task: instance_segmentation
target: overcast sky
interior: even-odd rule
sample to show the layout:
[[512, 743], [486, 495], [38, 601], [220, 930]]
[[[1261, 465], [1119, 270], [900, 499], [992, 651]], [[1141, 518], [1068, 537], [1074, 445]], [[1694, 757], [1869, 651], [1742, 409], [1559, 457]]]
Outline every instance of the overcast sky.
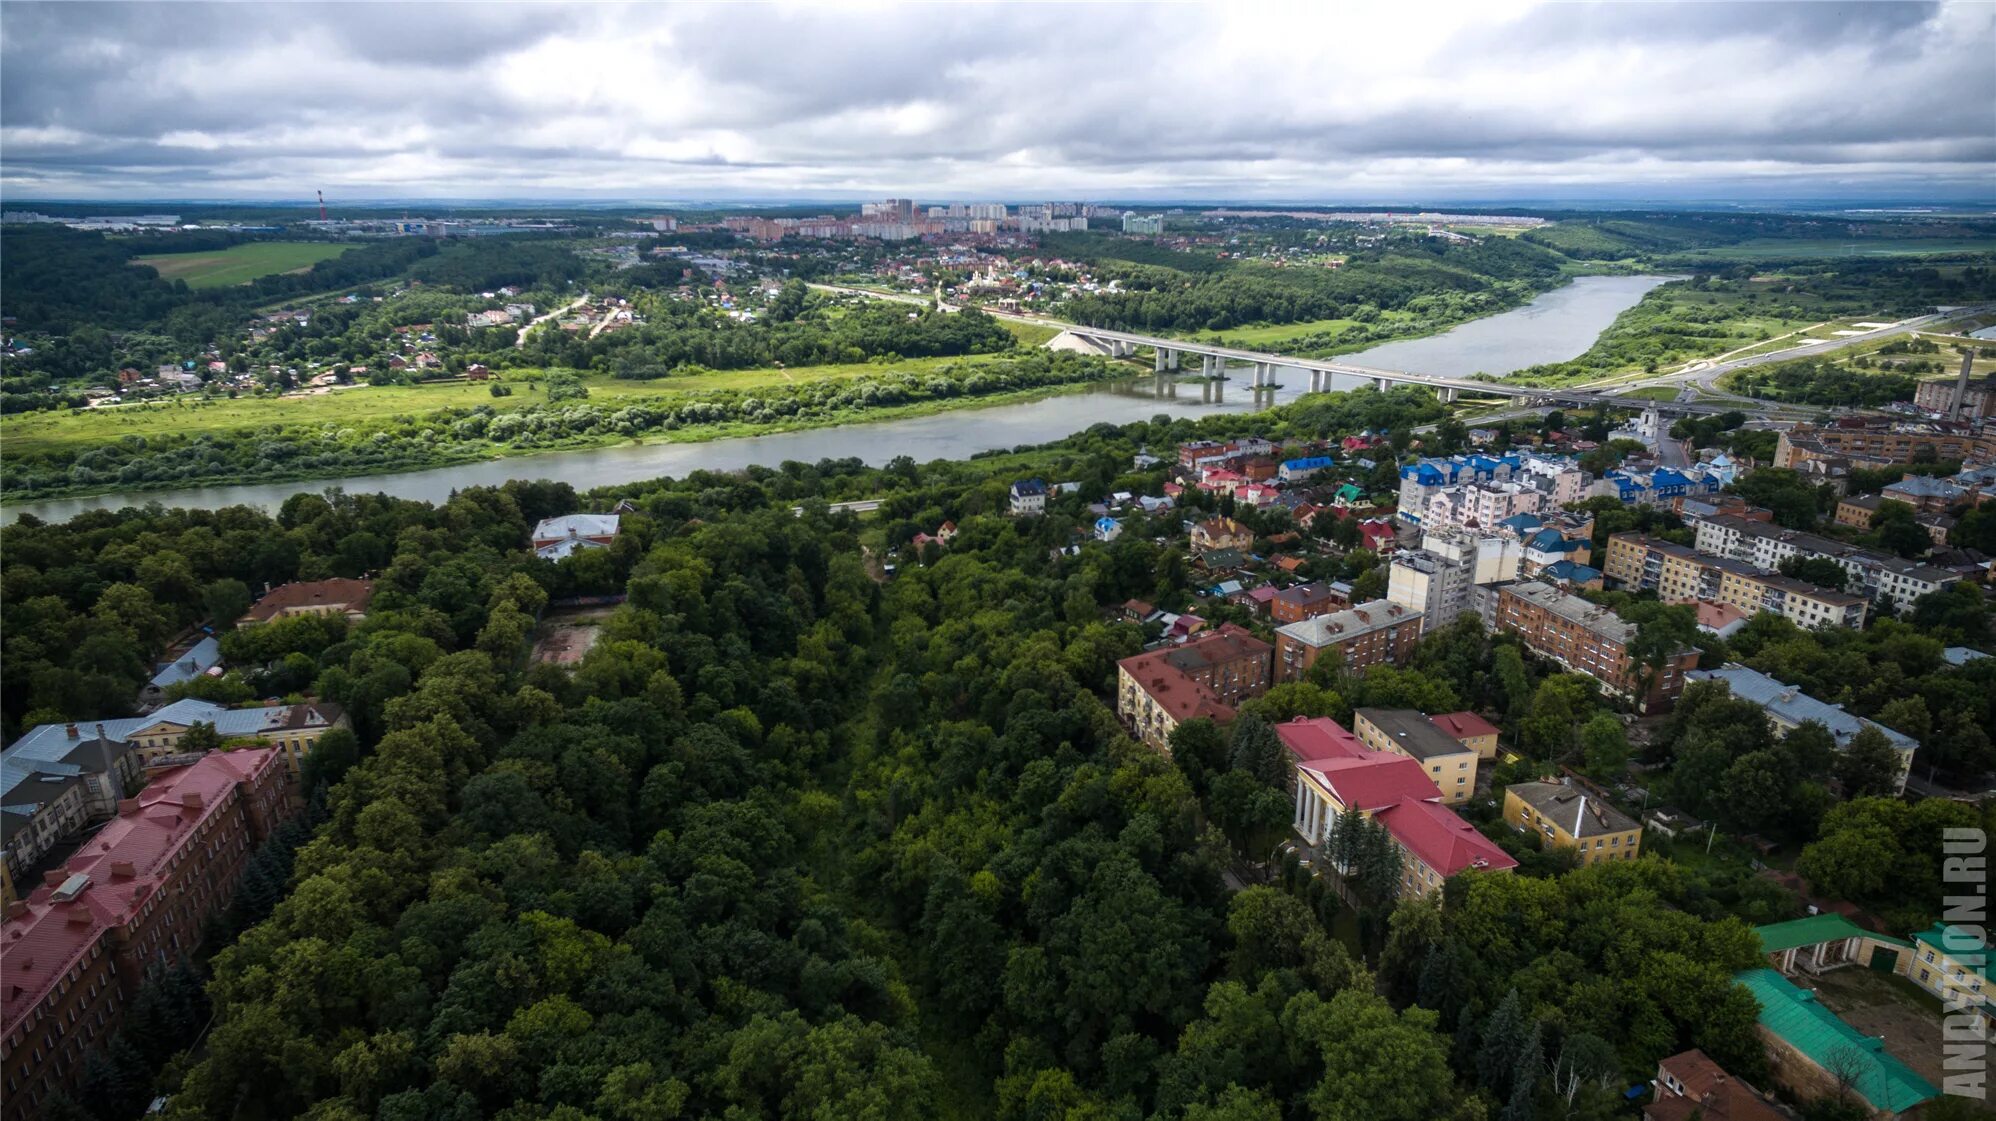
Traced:
[[7, 3], [0, 5], [0, 189], [9, 198], [311, 198], [415, 197], [826, 198], [867, 197], [1313, 200], [1632, 197], [1996, 197], [1996, 5], [1988, 2], [1540, 4], [1487, 0], [1439, 8], [1404, 2], [1216, 5], [631, 6], [478, 4]]

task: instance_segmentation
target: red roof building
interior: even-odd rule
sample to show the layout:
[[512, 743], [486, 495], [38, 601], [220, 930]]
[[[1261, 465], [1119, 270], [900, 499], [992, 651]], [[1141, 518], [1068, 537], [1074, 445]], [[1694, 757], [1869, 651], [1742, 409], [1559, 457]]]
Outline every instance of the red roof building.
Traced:
[[1439, 803], [1404, 797], [1399, 804], [1374, 814], [1375, 819], [1385, 826], [1408, 859], [1403, 862], [1402, 895], [1422, 895], [1439, 887], [1446, 878], [1468, 871], [1510, 872], [1518, 862], [1473, 826]]
[[1656, 1099], [1644, 1109], [1643, 1121], [1688, 1121], [1692, 1118], [1703, 1118], [1707, 1121], [1783, 1121], [1786, 1115], [1772, 1106], [1761, 1093], [1749, 1084], [1731, 1076], [1701, 1050], [1694, 1049], [1660, 1060], [1654, 1087]]
[[1474, 712], [1464, 711], [1430, 716], [1429, 721], [1447, 735], [1476, 752], [1480, 759], [1495, 759], [1500, 729]]
[[1150, 651], [1118, 661], [1117, 712], [1143, 741], [1161, 750], [1167, 749], [1170, 733], [1184, 720], [1202, 718], [1225, 724], [1233, 718], [1235, 703], [1264, 692], [1269, 684], [1274, 649], [1238, 626], [1229, 624], [1180, 644]]
[[1397, 531], [1387, 519], [1369, 519], [1359, 523], [1359, 530], [1363, 547], [1380, 554], [1391, 552], [1396, 548]]
[[1354, 809], [1383, 825], [1402, 853], [1402, 892], [1409, 895], [1425, 894], [1450, 876], [1469, 870], [1506, 871], [1516, 867], [1516, 861], [1469, 823], [1441, 804], [1444, 796], [1419, 760], [1398, 753], [1369, 750], [1354, 733], [1329, 718], [1297, 718], [1274, 728], [1294, 761], [1296, 777], [1295, 829], [1309, 845], [1322, 845], [1344, 812]]
[[9, 1119], [34, 1117], [51, 1094], [73, 1088], [87, 1052], [115, 1029], [123, 1007], [136, 993], [149, 966], [192, 953], [199, 943], [205, 918], [228, 903], [252, 850], [289, 814], [287, 771], [279, 749], [259, 748], [209, 753], [190, 765], [162, 771], [137, 797], [119, 802], [119, 815], [81, 845], [63, 868], [46, 873], [45, 882], [26, 898], [9, 904], [0, 932], [0, 1068], [5, 1074], [4, 1117]]

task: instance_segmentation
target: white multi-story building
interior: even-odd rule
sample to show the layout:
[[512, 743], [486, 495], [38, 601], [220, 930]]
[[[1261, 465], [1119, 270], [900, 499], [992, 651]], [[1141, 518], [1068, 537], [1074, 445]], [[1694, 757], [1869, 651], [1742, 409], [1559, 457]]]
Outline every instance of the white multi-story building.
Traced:
[[1473, 587], [1517, 580], [1524, 551], [1523, 544], [1511, 536], [1469, 533], [1458, 530], [1431, 530], [1424, 534], [1421, 551], [1396, 554], [1389, 570], [1388, 601], [1422, 613], [1422, 632], [1451, 623], [1459, 614], [1477, 610], [1470, 597]]
[[1862, 584], [1862, 594], [1873, 601], [1889, 596], [1897, 612], [1905, 612], [1917, 598], [1943, 588], [1961, 579], [1955, 573], [1815, 535], [1728, 515], [1695, 518], [1697, 552], [1742, 560], [1764, 569], [1776, 569], [1790, 557], [1821, 558], [1835, 561]]

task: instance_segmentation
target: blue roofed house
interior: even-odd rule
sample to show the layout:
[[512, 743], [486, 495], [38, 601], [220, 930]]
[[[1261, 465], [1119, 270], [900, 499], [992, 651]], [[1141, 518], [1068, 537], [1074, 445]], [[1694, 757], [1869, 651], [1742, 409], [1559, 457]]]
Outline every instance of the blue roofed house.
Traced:
[[204, 700], [183, 698], [145, 715], [67, 724], [42, 724], [27, 730], [0, 754], [0, 766], [10, 767], [25, 761], [60, 760], [89, 739], [102, 739], [131, 747], [143, 765], [175, 752], [179, 739], [196, 723], [210, 724], [223, 739], [254, 739], [281, 748], [294, 779], [304, 758], [326, 730], [348, 725], [340, 706], [320, 701], [233, 709]]
[[209, 635], [174, 659], [162, 665], [142, 690], [140, 696], [142, 703], [157, 704], [161, 701], [167, 688], [202, 675], [219, 666], [222, 661], [218, 638]]
[[1097, 519], [1094, 524], [1094, 536], [1098, 541], [1111, 542], [1121, 535], [1123, 528], [1120, 522], [1110, 517], [1104, 516]]
[[1334, 465], [1335, 461], [1329, 456], [1313, 456], [1292, 459], [1283, 462], [1278, 469], [1279, 477], [1286, 482], [1297, 482], [1307, 479], [1317, 473]]
[[1522, 538], [1523, 549], [1520, 560], [1520, 579], [1532, 579], [1540, 572], [1560, 563], [1587, 564], [1591, 559], [1591, 540], [1582, 536], [1568, 537], [1557, 529], [1548, 527], [1529, 531]]
[[1598, 569], [1568, 560], [1561, 560], [1544, 568], [1539, 574], [1540, 578], [1557, 584], [1570, 591], [1576, 589], [1601, 590], [1603, 586], [1603, 573]]

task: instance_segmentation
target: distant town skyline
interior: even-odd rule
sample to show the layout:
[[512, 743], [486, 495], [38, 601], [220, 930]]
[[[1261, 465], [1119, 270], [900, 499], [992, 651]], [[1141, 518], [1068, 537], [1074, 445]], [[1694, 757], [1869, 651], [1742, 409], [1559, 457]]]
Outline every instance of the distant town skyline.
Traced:
[[1496, 4], [1361, 6], [609, 6], [7, 3], [0, 12], [0, 183], [7, 199], [289, 201], [484, 201], [840, 203], [879, 198], [1298, 204], [1818, 201], [1996, 202], [1996, 4], [1952, 3]]

